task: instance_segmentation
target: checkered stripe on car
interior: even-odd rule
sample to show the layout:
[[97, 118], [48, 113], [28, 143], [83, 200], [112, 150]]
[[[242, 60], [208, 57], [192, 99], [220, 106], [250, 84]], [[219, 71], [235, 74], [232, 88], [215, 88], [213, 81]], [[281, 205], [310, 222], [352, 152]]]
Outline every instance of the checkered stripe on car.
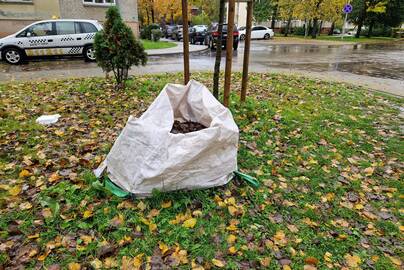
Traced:
[[77, 54], [81, 53], [82, 49], [82, 47], [73, 47], [69, 50], [68, 54]]
[[61, 38], [61, 42], [68, 41], [74, 41], [74, 38], [73, 38], [69, 36], [67, 37], [63, 37]]
[[29, 43], [32, 44], [36, 44], [45, 43], [48, 41], [45, 39], [29, 39]]
[[95, 33], [90, 33], [92, 34], [87, 34], [84, 38], [84, 40], [93, 39], [95, 35]]

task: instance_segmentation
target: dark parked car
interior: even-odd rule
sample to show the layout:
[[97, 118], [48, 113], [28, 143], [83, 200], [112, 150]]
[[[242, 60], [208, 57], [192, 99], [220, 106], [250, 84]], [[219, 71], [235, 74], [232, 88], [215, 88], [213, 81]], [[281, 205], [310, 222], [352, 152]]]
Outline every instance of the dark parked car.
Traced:
[[[218, 26], [217, 22], [216, 24], [212, 24], [209, 28], [206, 35], [205, 42], [206, 45], [213, 50], [216, 48], [216, 44], [219, 37]], [[237, 50], [239, 42], [239, 33], [236, 26], [234, 26], [232, 34], [233, 34], [233, 50]], [[222, 41], [222, 46], [226, 46], [227, 32], [227, 24], [223, 24], [223, 31], [221, 39]]]
[[163, 31], [163, 36], [166, 38], [170, 38], [172, 37], [173, 29], [177, 26], [175, 25], [166, 25], [165, 29]]
[[172, 32], [171, 38], [175, 40], [179, 41], [183, 38], [182, 35], [182, 25], [177, 25], [173, 27]]
[[207, 29], [208, 29], [206, 25], [196, 25], [192, 27], [189, 30], [190, 43], [193, 44], [199, 43], [202, 44], [204, 43], [206, 34], [207, 34]]

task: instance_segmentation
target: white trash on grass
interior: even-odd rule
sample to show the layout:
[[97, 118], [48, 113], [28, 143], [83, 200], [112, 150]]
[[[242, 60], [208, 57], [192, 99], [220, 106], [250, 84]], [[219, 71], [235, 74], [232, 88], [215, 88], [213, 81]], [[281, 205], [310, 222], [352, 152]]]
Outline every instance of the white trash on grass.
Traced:
[[[153, 189], [163, 191], [171, 191], [183, 189], [198, 189], [224, 185], [232, 179], [233, 172], [237, 170], [237, 158], [239, 131], [230, 111], [219, 102], [203, 84], [191, 80], [187, 85], [167, 84], [145, 113], [138, 119], [130, 116], [124, 128], [111, 149], [105, 160], [94, 173], [98, 178], [104, 169], [106, 169], [110, 180], [123, 189], [139, 197], [151, 196]], [[207, 128], [193, 132], [176, 134], [170, 132], [175, 120], [197, 122], [207, 127]]]
[[60, 114], [55, 114], [53, 115], [43, 115], [39, 117], [36, 119], [36, 123], [38, 123], [42, 125], [48, 125], [56, 123], [61, 116]]

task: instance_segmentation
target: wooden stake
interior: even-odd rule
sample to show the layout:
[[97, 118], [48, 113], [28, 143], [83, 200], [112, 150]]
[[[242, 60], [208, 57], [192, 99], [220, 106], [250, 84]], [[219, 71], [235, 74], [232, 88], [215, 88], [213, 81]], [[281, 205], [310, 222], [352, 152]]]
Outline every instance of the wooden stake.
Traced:
[[185, 86], [189, 81], [190, 79], [189, 62], [189, 45], [188, 16], [188, 4], [187, 0], [182, 0], [182, 11], [183, 31], [183, 49], [184, 69], [184, 82]]
[[234, 24], [235, 4], [235, 0], [229, 0], [228, 3], [228, 19], [227, 28], [226, 51], [226, 59], [225, 72], [224, 95], [223, 103], [227, 108], [229, 105], [230, 90], [231, 82], [231, 71], [232, 65], [233, 43], [233, 32]]
[[250, 52], [251, 34], [252, 24], [253, 2], [252, 0], [251, 0], [247, 2], [246, 34], [244, 48], [243, 70], [242, 77], [242, 83], [241, 94], [240, 98], [241, 102], [245, 102], [247, 90], [248, 76], [249, 60]]

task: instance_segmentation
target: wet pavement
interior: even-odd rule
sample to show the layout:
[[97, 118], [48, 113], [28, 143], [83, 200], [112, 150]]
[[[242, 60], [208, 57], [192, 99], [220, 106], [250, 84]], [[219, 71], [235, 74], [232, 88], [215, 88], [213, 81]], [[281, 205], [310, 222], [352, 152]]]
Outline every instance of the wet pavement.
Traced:
[[[366, 86], [376, 90], [388, 92], [398, 95], [404, 96], [404, 42], [398, 42], [386, 44], [350, 44], [336, 45], [302, 44], [274, 44], [269, 41], [253, 41], [250, 56], [250, 71], [261, 72], [282, 72], [306, 75], [319, 78], [340, 81]], [[4, 63], [0, 63], [0, 81], [41, 79], [92, 76], [103, 76], [101, 69], [94, 63], [87, 63], [80, 59], [67, 59], [63, 60], [50, 60], [32, 61], [27, 64], [16, 66], [11, 66]], [[182, 63], [182, 57], [178, 55], [171, 56], [151, 56], [146, 67], [133, 67], [131, 74], [137, 74], [171, 72], [181, 72], [183, 68]], [[192, 54], [190, 63], [191, 71], [213, 71], [215, 52], [205, 51], [198, 53]], [[243, 58], [243, 44], [241, 43], [238, 51], [233, 53], [233, 64], [234, 70], [241, 70]], [[224, 52], [221, 65], [224, 66]]]

